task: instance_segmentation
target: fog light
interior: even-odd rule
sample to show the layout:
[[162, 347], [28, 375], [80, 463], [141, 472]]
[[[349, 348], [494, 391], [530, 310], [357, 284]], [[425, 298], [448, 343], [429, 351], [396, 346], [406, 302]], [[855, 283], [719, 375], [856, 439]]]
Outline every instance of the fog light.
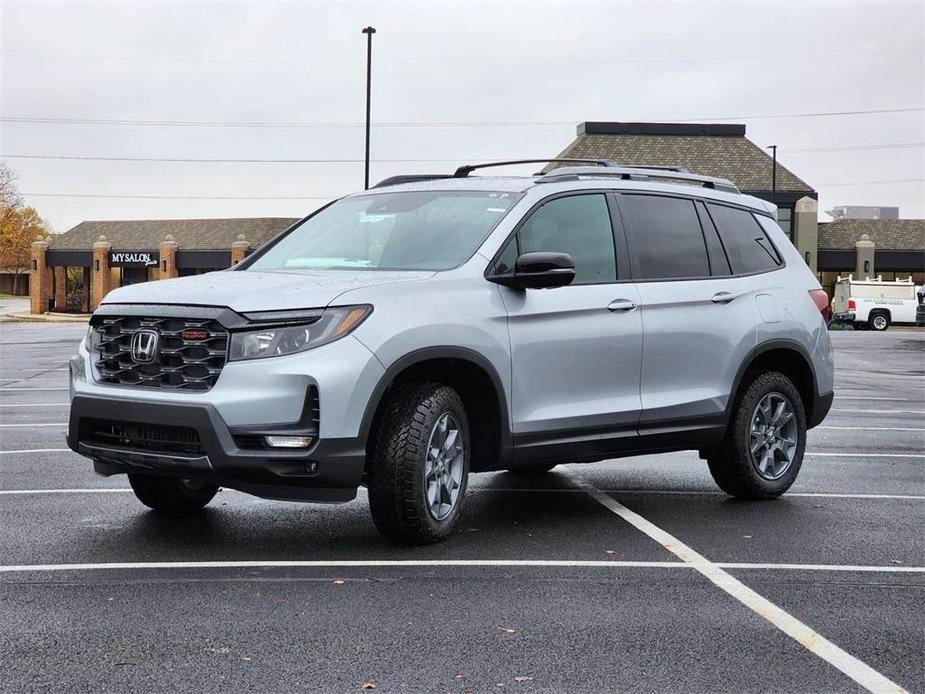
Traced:
[[307, 436], [264, 436], [265, 443], [268, 447], [279, 448], [308, 448], [312, 442], [312, 438]]

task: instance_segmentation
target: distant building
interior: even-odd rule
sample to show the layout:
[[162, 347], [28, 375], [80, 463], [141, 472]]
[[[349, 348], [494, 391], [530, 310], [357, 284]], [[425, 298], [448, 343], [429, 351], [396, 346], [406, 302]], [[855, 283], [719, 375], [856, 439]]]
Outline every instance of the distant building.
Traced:
[[852, 220], [895, 220], [899, 219], [899, 207], [869, 206], [848, 206], [842, 205], [825, 212], [835, 220], [849, 219]]

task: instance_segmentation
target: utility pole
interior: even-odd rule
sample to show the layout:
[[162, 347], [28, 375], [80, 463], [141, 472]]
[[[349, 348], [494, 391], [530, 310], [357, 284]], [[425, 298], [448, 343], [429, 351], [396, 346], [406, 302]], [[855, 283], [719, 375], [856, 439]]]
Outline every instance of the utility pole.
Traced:
[[367, 66], [366, 89], [366, 114], [365, 137], [365, 162], [364, 189], [369, 189], [370, 140], [370, 120], [371, 110], [370, 106], [371, 96], [371, 65], [372, 35], [377, 32], [375, 28], [368, 26], [362, 30], [362, 33], [367, 35]]
[[777, 167], [776, 160], [777, 149], [777, 145], [773, 145], [766, 147], [772, 150], [772, 201], [775, 205], [777, 204], [776, 187], [776, 171]]

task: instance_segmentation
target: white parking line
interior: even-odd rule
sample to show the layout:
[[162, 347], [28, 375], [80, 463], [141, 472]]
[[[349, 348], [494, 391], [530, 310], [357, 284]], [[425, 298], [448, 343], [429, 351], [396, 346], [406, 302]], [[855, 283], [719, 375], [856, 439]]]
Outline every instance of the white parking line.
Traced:
[[582, 485], [589, 495], [611, 511], [655, 541], [703, 575], [720, 588], [799, 643], [805, 648], [845, 674], [867, 690], [873, 692], [904, 692], [902, 688], [863, 662], [843, 650], [797, 619], [744, 584], [718, 565], [711, 562], [681, 541], [594, 487], [589, 485]]
[[65, 427], [69, 424], [65, 423], [27, 423], [5, 424], [0, 424], [0, 428], [21, 428], [44, 427]]
[[0, 392], [37, 392], [60, 391], [66, 391], [69, 389], [66, 387], [54, 388], [15, 388], [3, 386], [0, 386]]
[[69, 407], [70, 403], [64, 402], [66, 403], [0, 403], [0, 407], [17, 407], [15, 408], [24, 407]]
[[[111, 562], [72, 564], [0, 565], [0, 573], [51, 572], [117, 570], [247, 568], [383, 568], [416, 567], [537, 567], [560, 568], [643, 568], [700, 570], [697, 564], [687, 561], [578, 560], [482, 559], [413, 559], [409, 560], [242, 560], [135, 562]], [[796, 570], [877, 573], [925, 573], [925, 567], [826, 565], [800, 564], [716, 563], [710, 566], [734, 569], [771, 570], [779, 569], [790, 571]]]
[[925, 432], [925, 428], [890, 427], [865, 427], [843, 426], [829, 426], [822, 425], [815, 427], [815, 429], [836, 430], [863, 431], [897, 431], [920, 432]]
[[918, 405], [921, 404], [925, 404], [922, 400], [915, 400], [907, 398], [877, 397], [840, 395], [836, 397], [836, 401], [845, 400], [883, 401], [905, 402]]
[[896, 409], [892, 410], [880, 410], [858, 409], [831, 409], [829, 414], [836, 413], [846, 413], [881, 414], [916, 414], [925, 415], [925, 410], [900, 410]]
[[69, 494], [128, 493], [134, 491], [129, 488], [75, 488], [73, 489], [40, 489], [18, 490], [0, 490], [0, 495], [31, 495], [54, 494]]
[[[876, 494], [856, 493], [834, 493], [786, 492], [782, 499], [794, 497], [803, 498], [863, 499], [876, 500], [925, 500], [925, 495]], [[688, 496], [707, 496], [728, 497], [723, 491], [698, 490], [628, 489], [627, 489], [599, 489], [609, 494], [665, 495]], [[545, 493], [584, 493], [584, 489], [564, 488], [520, 488], [484, 487], [472, 486], [467, 488], [467, 493], [496, 492]]]
[[0, 455], [21, 454], [41, 453], [58, 452], [71, 452], [71, 449], [67, 448], [44, 448], [42, 449], [33, 449], [11, 450], [0, 450]]
[[852, 453], [830, 452], [812, 452], [806, 451], [803, 456], [810, 457], [840, 457], [863, 458], [925, 458], [925, 453], [920, 454], [902, 453]]

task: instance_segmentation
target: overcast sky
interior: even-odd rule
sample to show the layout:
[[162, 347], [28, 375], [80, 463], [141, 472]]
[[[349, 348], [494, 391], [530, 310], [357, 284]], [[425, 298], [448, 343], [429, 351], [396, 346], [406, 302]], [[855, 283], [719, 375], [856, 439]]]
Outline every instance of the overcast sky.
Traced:
[[[366, 47], [361, 28], [374, 24], [372, 180], [399, 173], [449, 171], [455, 163], [500, 158], [554, 156], [574, 138], [576, 124], [584, 120], [745, 122], [748, 137], [760, 145], [778, 144], [780, 161], [820, 191], [822, 210], [837, 204], [899, 205], [902, 217], [925, 217], [925, 83], [923, 2], [377, 2], [224, 3], [112, 2], [3, 2], [0, 158], [18, 173], [20, 190], [58, 232], [86, 219], [264, 216], [301, 216], [328, 199], [363, 187], [363, 163], [212, 163], [30, 159], [10, 155], [212, 159], [362, 159]], [[104, 123], [18, 122], [10, 118], [109, 121]], [[847, 111], [882, 111], [859, 115], [770, 117]]]

